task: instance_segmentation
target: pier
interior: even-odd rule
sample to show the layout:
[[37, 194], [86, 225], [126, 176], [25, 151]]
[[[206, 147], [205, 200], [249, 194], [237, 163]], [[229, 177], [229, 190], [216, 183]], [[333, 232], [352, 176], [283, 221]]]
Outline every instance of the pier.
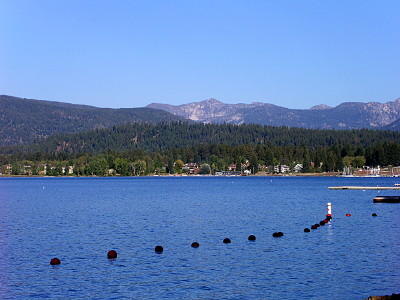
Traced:
[[338, 186], [336, 187], [328, 187], [328, 189], [333, 190], [400, 190], [400, 186], [395, 186], [391, 187], [387, 186]]

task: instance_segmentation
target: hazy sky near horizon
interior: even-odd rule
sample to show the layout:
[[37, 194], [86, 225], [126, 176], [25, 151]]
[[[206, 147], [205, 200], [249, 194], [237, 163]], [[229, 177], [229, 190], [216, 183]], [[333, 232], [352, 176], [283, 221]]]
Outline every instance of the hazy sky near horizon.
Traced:
[[319, 103], [334, 106], [346, 101], [365, 102], [387, 102], [400, 98], [400, 0], [375, 1], [273, 0], [119, 0], [113, 1], [89, 0], [0, 0], [0, 94], [36, 99], [50, 100], [106, 107], [141, 107], [154, 102], [178, 105], [213, 98], [226, 103], [264, 102], [292, 108], [308, 108]]

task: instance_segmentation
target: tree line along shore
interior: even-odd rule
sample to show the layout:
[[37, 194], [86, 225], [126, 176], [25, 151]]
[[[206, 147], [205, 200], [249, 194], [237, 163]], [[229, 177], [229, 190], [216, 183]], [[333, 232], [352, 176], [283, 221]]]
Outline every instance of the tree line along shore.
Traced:
[[35, 153], [20, 155], [0, 155], [0, 174], [6, 176], [14, 175], [33, 176], [134, 176], [159, 175], [253, 175], [302, 175], [313, 174], [317, 176], [335, 176], [340, 174], [365, 176], [370, 175], [378, 175], [391, 176], [400, 174], [400, 146], [397, 142], [387, 144], [378, 144], [368, 147], [355, 146], [348, 144], [341, 146], [322, 147], [317, 149], [311, 149], [304, 146], [248, 145], [231, 146], [227, 145], [200, 145], [188, 148], [175, 148], [170, 150], [158, 152], [151, 152], [140, 150], [117, 152], [108, 151], [98, 154], [68, 155], [64, 153], [48, 155], [46, 159], [42, 153]]
[[271, 174], [322, 174], [343, 172], [348, 175], [358, 172], [375, 174], [387, 169], [394, 176], [400, 165], [400, 132], [362, 129], [358, 130], [320, 130], [297, 128], [265, 126], [250, 124], [239, 125], [221, 124], [195, 124], [183, 122], [162, 122], [155, 124], [137, 123], [92, 130], [78, 133], [53, 135], [42, 141], [27, 145], [0, 147], [0, 173], [4, 175], [91, 176], [130, 176], [187, 174], [238, 175]]

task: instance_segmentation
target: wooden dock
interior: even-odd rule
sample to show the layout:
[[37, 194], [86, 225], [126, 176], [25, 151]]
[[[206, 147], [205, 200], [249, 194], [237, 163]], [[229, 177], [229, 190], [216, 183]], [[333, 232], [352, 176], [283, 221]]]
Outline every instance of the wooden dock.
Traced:
[[400, 186], [392, 186], [394, 187], [386, 186], [337, 186], [335, 187], [328, 187], [328, 189], [335, 190], [400, 190]]

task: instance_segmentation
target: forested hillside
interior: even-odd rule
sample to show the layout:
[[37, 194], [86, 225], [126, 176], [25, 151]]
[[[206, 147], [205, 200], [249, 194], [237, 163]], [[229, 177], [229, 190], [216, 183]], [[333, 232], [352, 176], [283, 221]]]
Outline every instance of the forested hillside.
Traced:
[[137, 123], [105, 129], [98, 129], [80, 133], [50, 136], [47, 140], [27, 146], [4, 147], [0, 149], [0, 162], [3, 174], [27, 175], [66, 175], [143, 175], [148, 174], [193, 172], [187, 165], [193, 164], [206, 174], [211, 172], [231, 170], [233, 165], [235, 170], [249, 170], [253, 175], [260, 169], [276, 172], [276, 167], [294, 170], [294, 166], [300, 166], [302, 172], [315, 172], [342, 171], [343, 167], [384, 166], [400, 166], [400, 133], [391, 131], [359, 130], [314, 130], [295, 128], [254, 125], [237, 125], [193, 124], [185, 122], [173, 122], [153, 124]]
[[68, 133], [84, 131], [97, 128], [106, 128], [127, 123], [142, 122], [156, 123], [162, 121], [184, 120], [182, 117], [176, 116], [164, 111], [155, 109], [145, 108], [113, 109], [71, 104], [59, 102], [26, 99], [4, 95], [0, 95], [0, 146], [27, 144], [45, 139], [49, 136], [58, 133]]
[[2, 163], [27, 160], [32, 161], [45, 161], [52, 160], [61, 161], [78, 159], [82, 157], [112, 157], [107, 165], [111, 167], [115, 158], [124, 158], [130, 161], [147, 158], [147, 164], [153, 165], [157, 164], [161, 166], [178, 159], [186, 163], [191, 162], [201, 163], [213, 161], [218, 163], [219, 168], [226, 169], [228, 165], [233, 163], [238, 164], [246, 160], [251, 161], [254, 166], [260, 163], [270, 165], [285, 164], [292, 165], [296, 163], [306, 164], [305, 170], [309, 170], [308, 166], [312, 162], [316, 163], [320, 171], [339, 170], [343, 165], [343, 160], [346, 156], [355, 165], [400, 165], [400, 133], [391, 131], [357, 130], [342, 131], [334, 130], [314, 130], [295, 128], [254, 125], [237, 125], [193, 124], [178, 122], [168, 123], [150, 124], [138, 123], [105, 129], [98, 129], [86, 132], [62, 135], [55, 135], [42, 142], [26, 146], [14, 146], [0, 149]]
[[391, 131], [378, 131], [365, 129], [344, 131], [336, 130], [314, 130], [298, 128], [278, 127], [256, 125], [202, 124], [192, 124], [184, 122], [173, 122], [156, 124], [142, 123], [135, 123], [111, 128], [99, 129], [74, 134], [54, 135], [42, 142], [28, 146], [10, 147], [2, 149], [3, 153], [36, 152], [48, 154], [66, 153], [70, 154], [91, 153], [95, 154], [110, 150], [117, 152], [140, 149], [146, 151], [162, 151], [177, 148], [191, 147], [201, 144], [221, 144], [234, 146], [247, 144], [260, 145], [272, 144], [278, 146], [304, 146], [311, 149], [329, 146], [341, 146], [347, 144], [362, 147], [366, 147], [378, 143], [388, 143], [400, 141], [400, 133]]

